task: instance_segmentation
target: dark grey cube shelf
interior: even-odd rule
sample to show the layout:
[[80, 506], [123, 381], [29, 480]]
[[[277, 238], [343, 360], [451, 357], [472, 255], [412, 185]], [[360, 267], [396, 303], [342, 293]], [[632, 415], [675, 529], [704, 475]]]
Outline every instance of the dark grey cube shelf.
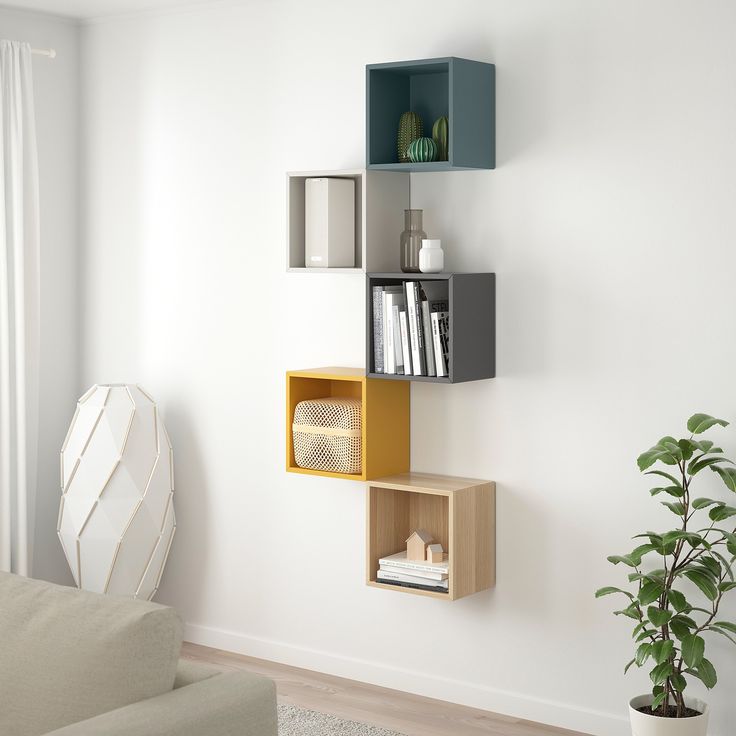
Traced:
[[[368, 377], [392, 380], [405, 380], [441, 383], [456, 383], [493, 378], [495, 373], [495, 273], [441, 273], [437, 274], [379, 273], [369, 273], [366, 280], [366, 337], [366, 368]], [[446, 281], [449, 307], [449, 377], [437, 377], [376, 373], [374, 361], [372, 290], [374, 286], [399, 285], [406, 281]]]
[[[452, 57], [367, 65], [366, 70], [366, 123], [367, 141], [366, 162], [369, 169], [421, 172], [495, 168], [495, 68], [493, 64]], [[397, 149], [397, 134], [400, 115], [408, 111], [416, 112], [422, 118], [425, 136], [431, 137], [433, 122], [440, 117], [447, 114], [449, 124], [448, 161], [416, 163], [399, 163]]]

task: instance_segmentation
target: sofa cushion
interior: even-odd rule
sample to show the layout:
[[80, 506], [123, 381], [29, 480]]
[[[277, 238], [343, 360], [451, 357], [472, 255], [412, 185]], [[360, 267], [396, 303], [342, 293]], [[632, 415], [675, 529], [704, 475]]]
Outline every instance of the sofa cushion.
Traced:
[[172, 690], [183, 631], [181, 620], [173, 609], [144, 601], [104, 596], [0, 572], [0, 733], [4, 736], [36, 736], [72, 723]]

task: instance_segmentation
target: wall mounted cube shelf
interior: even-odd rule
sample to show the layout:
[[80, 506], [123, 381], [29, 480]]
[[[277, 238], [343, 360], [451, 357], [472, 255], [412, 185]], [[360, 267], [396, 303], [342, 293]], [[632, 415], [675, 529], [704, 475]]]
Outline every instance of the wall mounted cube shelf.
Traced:
[[[453, 57], [442, 58], [367, 65], [366, 72], [367, 151], [366, 160], [369, 169], [416, 172], [495, 168], [495, 65]], [[449, 144], [448, 161], [416, 163], [398, 163], [397, 134], [400, 115], [408, 111], [416, 112], [422, 119], [425, 136], [431, 137], [433, 122], [440, 117], [447, 114], [449, 122]]]
[[[402, 210], [410, 208], [408, 173], [399, 175], [361, 169], [351, 170], [295, 172], [287, 173], [287, 271], [303, 273], [361, 273], [366, 271], [392, 270], [399, 268], [399, 236], [404, 227]], [[356, 221], [355, 244], [355, 268], [314, 268], [305, 266], [305, 180], [314, 177], [348, 178], [355, 180], [355, 217]]]
[[[495, 273], [449, 273], [429, 274], [389, 273], [369, 273], [366, 279], [367, 288], [366, 307], [366, 364], [369, 378], [399, 381], [420, 381], [440, 383], [457, 383], [491, 378], [495, 377]], [[449, 305], [449, 376], [443, 377], [387, 374], [375, 372], [373, 314], [373, 287], [398, 285], [410, 280], [436, 284]]]
[[[291, 472], [355, 480], [367, 480], [388, 474], [406, 472], [410, 466], [410, 388], [408, 384], [391, 383], [367, 378], [363, 369], [328, 367], [286, 372], [286, 470]], [[362, 400], [361, 430], [362, 434], [362, 472], [358, 474], [337, 473], [301, 468], [296, 465], [294, 457], [292, 424], [296, 405], [303, 400], [326, 397], [356, 398]]]
[[[367, 484], [367, 582], [369, 586], [448, 600], [455, 600], [492, 587], [495, 583], [495, 482], [417, 473], [406, 473], [372, 481]], [[378, 582], [377, 575], [380, 558], [406, 549], [405, 540], [417, 529], [425, 529], [442, 545], [449, 558], [449, 593], [406, 588]]]

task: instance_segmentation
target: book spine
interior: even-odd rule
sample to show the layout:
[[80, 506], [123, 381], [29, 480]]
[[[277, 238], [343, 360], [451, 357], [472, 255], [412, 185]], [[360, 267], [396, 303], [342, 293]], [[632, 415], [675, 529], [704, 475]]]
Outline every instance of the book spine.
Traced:
[[423, 325], [422, 302], [421, 295], [423, 294], [420, 282], [414, 282], [414, 291], [415, 295], [414, 304], [414, 310], [416, 327], [418, 360], [421, 367], [421, 372], [415, 375], [428, 375], [428, 368], [426, 360], [425, 338]]
[[399, 314], [399, 319], [401, 334], [401, 341], [405, 375], [412, 375], [412, 361], [408, 330], [407, 318], [407, 314], [406, 310], [401, 310]]
[[399, 306], [395, 303], [392, 307], [393, 336], [394, 346], [395, 362], [396, 368], [395, 373], [402, 375], [405, 373], [404, 367], [403, 352], [401, 337], [399, 310]]
[[426, 375], [423, 348], [420, 339], [420, 316], [418, 310], [419, 303], [418, 282], [413, 281], [407, 282], [407, 292], [410, 296], [411, 301], [408, 314], [411, 340], [412, 359], [413, 371], [414, 375]]
[[384, 373], [383, 334], [383, 289], [379, 286], [374, 286], [372, 303], [373, 309], [373, 339], [374, 361], [374, 371], [377, 373]]
[[447, 376], [444, 368], [444, 359], [443, 355], [439, 329], [439, 312], [433, 312], [431, 315], [432, 327], [433, 345], [435, 356], [435, 361], [436, 375], [439, 377]]
[[449, 312], [442, 312], [439, 321], [440, 342], [442, 347], [443, 363], [445, 371], [445, 375], [449, 375], [449, 359], [450, 355], [449, 350]]
[[392, 302], [391, 295], [384, 291], [383, 296], [383, 307], [384, 329], [383, 333], [384, 339], [384, 358], [385, 372], [388, 374], [396, 374], [395, 352], [394, 345], [393, 317]]
[[427, 300], [422, 300], [421, 304], [422, 314], [423, 337], [425, 352], [425, 361], [427, 369], [427, 375], [432, 376], [436, 376], [436, 371], [434, 355], [432, 334], [429, 304]]

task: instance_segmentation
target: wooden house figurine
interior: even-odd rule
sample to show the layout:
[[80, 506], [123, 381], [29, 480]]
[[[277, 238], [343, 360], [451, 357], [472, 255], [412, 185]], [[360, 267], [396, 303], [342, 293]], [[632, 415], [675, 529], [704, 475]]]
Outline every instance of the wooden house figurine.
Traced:
[[434, 543], [427, 546], [426, 555], [426, 561], [432, 563], [439, 563], [443, 562], [444, 556], [442, 545], [438, 543]]
[[414, 531], [406, 541], [407, 549], [407, 560], [422, 561], [426, 561], [426, 551], [427, 545], [434, 541], [431, 534], [425, 530], [420, 530]]

